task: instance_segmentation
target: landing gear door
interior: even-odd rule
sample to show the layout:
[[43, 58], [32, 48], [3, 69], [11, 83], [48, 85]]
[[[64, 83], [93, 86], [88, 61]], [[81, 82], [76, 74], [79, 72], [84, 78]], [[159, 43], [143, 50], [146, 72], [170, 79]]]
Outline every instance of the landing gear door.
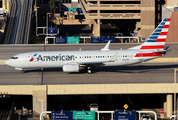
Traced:
[[139, 62], [143, 62], [143, 52], [141, 51], [139, 51]]

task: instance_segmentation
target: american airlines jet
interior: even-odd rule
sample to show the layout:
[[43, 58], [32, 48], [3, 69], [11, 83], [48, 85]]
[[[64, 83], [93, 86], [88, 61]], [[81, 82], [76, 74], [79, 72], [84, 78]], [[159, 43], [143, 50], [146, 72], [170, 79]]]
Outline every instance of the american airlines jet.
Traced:
[[124, 50], [120, 49], [114, 50], [110, 50], [109, 47], [110, 42], [109, 40], [105, 47], [100, 50], [89, 50], [67, 51], [44, 51], [30, 52], [18, 54], [14, 56], [10, 59], [5, 62], [5, 64], [10, 66], [15, 67], [16, 70], [21, 70], [23, 74], [25, 68], [26, 69], [41, 68], [41, 69], [46, 68], [58, 68], [62, 67], [64, 73], [65, 72], [79, 72], [81, 68], [86, 68], [88, 73], [91, 73], [91, 67], [112, 66], [120, 66], [139, 63], [142, 62], [154, 59], [161, 56], [165, 55], [168, 47], [164, 47], [170, 23], [170, 18], [165, 18], [159, 25], [150, 36], [146, 41], [146, 42], [140, 45]]

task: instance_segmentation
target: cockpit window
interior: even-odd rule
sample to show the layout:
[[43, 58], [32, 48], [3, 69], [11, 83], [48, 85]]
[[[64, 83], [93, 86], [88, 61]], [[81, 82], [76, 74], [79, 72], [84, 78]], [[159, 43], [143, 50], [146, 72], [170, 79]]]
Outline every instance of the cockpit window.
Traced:
[[11, 57], [11, 59], [18, 59], [18, 57]]

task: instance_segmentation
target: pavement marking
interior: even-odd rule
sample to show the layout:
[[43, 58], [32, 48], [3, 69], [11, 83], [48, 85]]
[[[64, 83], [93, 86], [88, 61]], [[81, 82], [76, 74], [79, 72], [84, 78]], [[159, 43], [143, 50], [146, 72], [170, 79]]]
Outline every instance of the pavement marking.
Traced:
[[178, 62], [178, 58], [163, 58], [159, 57], [161, 58], [157, 58], [150, 61], [148, 62]]
[[0, 60], [0, 65], [5, 65], [5, 61], [7, 60]]

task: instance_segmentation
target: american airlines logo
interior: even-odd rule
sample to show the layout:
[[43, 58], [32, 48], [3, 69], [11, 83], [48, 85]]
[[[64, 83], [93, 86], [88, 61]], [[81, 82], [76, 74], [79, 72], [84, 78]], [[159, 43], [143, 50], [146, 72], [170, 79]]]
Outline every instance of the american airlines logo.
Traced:
[[63, 55], [59, 54], [59, 56], [42, 56], [40, 55], [37, 57], [37, 61], [70, 61], [75, 60], [75, 59], [74, 55]]
[[37, 56], [37, 52], [36, 54], [32, 55], [34, 56], [29, 60], [31, 62], [35, 59], [33, 58]]

